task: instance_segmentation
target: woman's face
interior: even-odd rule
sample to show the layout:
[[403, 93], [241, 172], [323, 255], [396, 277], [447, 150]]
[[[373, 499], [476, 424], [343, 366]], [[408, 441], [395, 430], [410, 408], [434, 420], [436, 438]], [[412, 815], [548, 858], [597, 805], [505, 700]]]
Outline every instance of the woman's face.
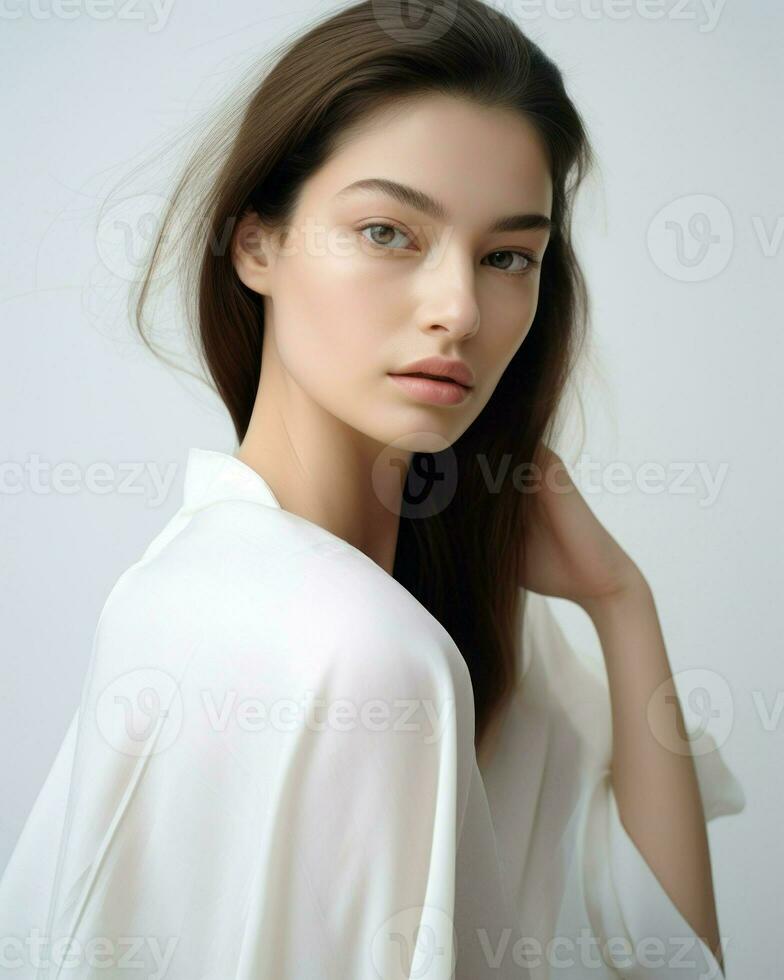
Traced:
[[[437, 451], [454, 442], [479, 415], [530, 328], [537, 306], [541, 263], [548, 241], [553, 188], [542, 146], [533, 126], [512, 110], [484, 108], [450, 96], [433, 95], [390, 106], [344, 136], [340, 149], [303, 186], [296, 211], [285, 235], [260, 227], [256, 215], [247, 215], [240, 224], [233, 255], [236, 271], [245, 284], [265, 297], [265, 338], [261, 385], [276, 373], [284, 379], [283, 390], [299, 404], [286, 407], [296, 413], [306, 405], [324, 411], [376, 442], [417, 451]], [[435, 356], [464, 363], [474, 380], [469, 390], [448, 383], [393, 379], [415, 361]]]

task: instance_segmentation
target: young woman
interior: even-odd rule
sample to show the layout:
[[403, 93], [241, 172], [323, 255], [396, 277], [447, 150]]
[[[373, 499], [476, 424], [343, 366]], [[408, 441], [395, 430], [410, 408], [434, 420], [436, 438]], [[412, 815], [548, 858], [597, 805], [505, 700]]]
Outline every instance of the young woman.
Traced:
[[[376, 0], [344, 8], [289, 45], [257, 87], [228, 142], [209, 142], [182, 176], [139, 296], [139, 322], [173, 222], [187, 202], [184, 280], [205, 365], [234, 422], [235, 453], [191, 449], [181, 508], [113, 587], [100, 617], [82, 700], [0, 885], [3, 977], [122, 975], [237, 980], [702, 977], [719, 975], [721, 957], [705, 821], [743, 808], [743, 793], [708, 734], [686, 737], [650, 587], [636, 564], [592, 515], [552, 448], [557, 412], [581, 348], [588, 306], [570, 235], [572, 200], [592, 158], [583, 127], [555, 66], [506, 16], [476, 0], [437, 6], [415, 18], [405, 3]], [[589, 613], [601, 641], [606, 669], [569, 648], [543, 597], [568, 598]], [[191, 193], [203, 162], [219, 160], [202, 195]]]

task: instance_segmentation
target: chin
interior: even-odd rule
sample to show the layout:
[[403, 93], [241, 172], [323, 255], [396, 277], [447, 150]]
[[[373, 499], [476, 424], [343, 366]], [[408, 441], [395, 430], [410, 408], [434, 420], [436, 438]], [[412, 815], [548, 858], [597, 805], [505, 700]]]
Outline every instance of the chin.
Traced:
[[386, 443], [390, 451], [417, 453], [438, 453], [450, 447], [457, 437], [451, 437], [451, 433], [423, 427], [423, 428], [406, 431], [397, 435]]

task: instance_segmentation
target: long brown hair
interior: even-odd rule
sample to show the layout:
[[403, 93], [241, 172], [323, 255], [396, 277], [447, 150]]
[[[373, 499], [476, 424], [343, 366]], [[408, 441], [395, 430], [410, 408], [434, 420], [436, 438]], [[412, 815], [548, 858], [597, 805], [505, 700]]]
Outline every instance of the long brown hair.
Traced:
[[[262, 298], [244, 286], [234, 271], [228, 242], [238, 218], [250, 209], [267, 222], [285, 224], [293, 216], [301, 186], [341, 144], [352, 124], [396, 99], [434, 92], [456, 95], [481, 105], [517, 110], [535, 125], [546, 150], [553, 186], [553, 229], [541, 269], [538, 308], [530, 330], [482, 412], [464, 434], [442, 454], [414, 454], [406, 491], [420, 493], [412, 484], [421, 474], [450, 468], [456, 475], [447, 505], [434, 503], [426, 515], [419, 500], [415, 517], [403, 510], [393, 575], [440, 621], [455, 641], [469, 667], [475, 702], [475, 743], [477, 750], [517, 686], [518, 584], [526, 522], [532, 519], [537, 496], [520, 492], [510, 477], [516, 468], [541, 461], [541, 447], [553, 437], [557, 412], [587, 333], [588, 295], [570, 237], [574, 193], [594, 161], [580, 116], [567, 95], [559, 69], [507, 16], [478, 0], [456, 0], [427, 9], [415, 25], [401, 0], [365, 0], [334, 12], [285, 45], [245, 100], [234, 99], [231, 110], [203, 140], [179, 178], [139, 284], [132, 317], [146, 343], [145, 309], [173, 227], [186, 207], [190, 208], [175, 243], [188, 319], [204, 367], [229, 413], [240, 443], [248, 426], [259, 384], [264, 323]], [[499, 488], [491, 490], [487, 477], [507, 473]], [[197, 177], [206, 178], [201, 194], [192, 194]]]

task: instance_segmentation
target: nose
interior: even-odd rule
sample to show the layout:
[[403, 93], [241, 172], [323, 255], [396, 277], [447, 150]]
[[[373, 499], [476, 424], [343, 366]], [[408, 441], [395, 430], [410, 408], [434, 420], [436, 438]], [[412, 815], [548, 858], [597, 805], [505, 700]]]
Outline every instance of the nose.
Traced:
[[480, 323], [480, 310], [477, 298], [474, 266], [471, 258], [455, 254], [451, 256], [442, 256], [441, 262], [424, 274], [423, 286], [427, 299], [422, 306], [419, 319], [422, 330], [426, 332], [448, 332], [458, 339], [464, 339], [474, 335], [478, 331]]

